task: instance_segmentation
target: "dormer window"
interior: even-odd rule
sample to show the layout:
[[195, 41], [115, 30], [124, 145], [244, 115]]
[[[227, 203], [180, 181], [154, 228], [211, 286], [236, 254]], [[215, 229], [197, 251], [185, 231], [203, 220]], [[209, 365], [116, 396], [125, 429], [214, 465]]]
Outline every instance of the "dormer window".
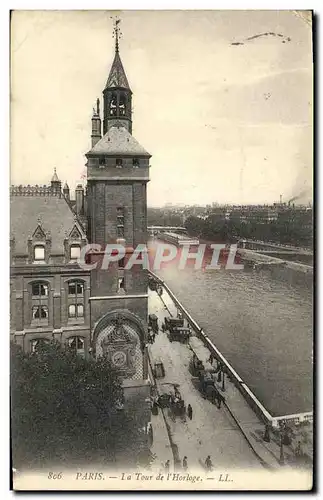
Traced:
[[45, 260], [45, 247], [42, 245], [36, 245], [34, 248], [34, 261], [37, 262], [44, 262]]
[[76, 244], [72, 245], [71, 244], [70, 251], [70, 260], [76, 260], [80, 259], [81, 249], [80, 245], [74, 245]]
[[122, 168], [123, 164], [123, 160], [119, 158], [120, 159], [116, 159], [116, 168]]
[[139, 159], [135, 158], [133, 160], [133, 168], [138, 168], [139, 166]]

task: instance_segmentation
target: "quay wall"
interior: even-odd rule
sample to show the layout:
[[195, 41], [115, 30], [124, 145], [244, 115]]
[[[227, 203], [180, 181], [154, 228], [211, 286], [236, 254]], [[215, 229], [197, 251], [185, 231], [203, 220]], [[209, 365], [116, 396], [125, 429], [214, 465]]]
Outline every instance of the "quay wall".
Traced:
[[251, 390], [223, 355], [217, 348], [202, 329], [176, 297], [172, 291], [164, 281], [151, 271], [149, 271], [150, 275], [164, 288], [175, 304], [177, 308], [181, 311], [183, 315], [195, 333], [203, 342], [215, 359], [222, 363], [224, 367], [224, 371], [230, 379], [240, 391], [250, 406], [264, 423], [267, 423], [273, 427], [278, 428], [281, 422], [299, 423], [307, 421], [312, 422], [313, 420], [313, 416], [312, 412], [301, 413], [289, 415], [285, 415], [276, 417], [272, 416], [253, 393]]
[[313, 284], [313, 266], [287, 260], [263, 254], [256, 251], [243, 249], [238, 249], [238, 252], [241, 257], [243, 263], [251, 262], [256, 264], [256, 265], [265, 269], [276, 279], [281, 279], [291, 285], [298, 284], [311, 288]]

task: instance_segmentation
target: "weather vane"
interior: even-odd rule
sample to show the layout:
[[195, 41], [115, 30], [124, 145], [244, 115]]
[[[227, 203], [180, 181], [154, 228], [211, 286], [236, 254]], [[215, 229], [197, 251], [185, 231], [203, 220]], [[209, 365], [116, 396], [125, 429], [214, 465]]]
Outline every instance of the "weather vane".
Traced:
[[119, 50], [119, 41], [122, 36], [119, 25], [121, 21], [119, 18], [115, 18], [111, 17], [114, 21], [113, 38], [115, 38], [115, 51], [118, 52]]

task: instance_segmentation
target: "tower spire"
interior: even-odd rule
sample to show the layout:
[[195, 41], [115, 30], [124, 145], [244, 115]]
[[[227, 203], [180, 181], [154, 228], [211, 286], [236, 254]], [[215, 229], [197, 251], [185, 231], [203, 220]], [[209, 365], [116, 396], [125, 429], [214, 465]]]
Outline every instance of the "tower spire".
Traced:
[[121, 38], [122, 34], [120, 30], [119, 23], [120, 25], [121, 20], [117, 18], [115, 18], [114, 21], [113, 38], [115, 38], [115, 52], [118, 53], [119, 51], [119, 39]]
[[107, 81], [103, 93], [104, 102], [103, 103], [103, 135], [105, 135], [108, 129], [112, 126], [119, 126], [124, 127], [132, 134], [132, 117], [131, 96], [132, 94], [120, 56], [119, 51], [119, 42], [121, 34], [119, 25], [121, 21], [117, 18], [113, 18], [113, 38], [115, 38], [115, 55]]

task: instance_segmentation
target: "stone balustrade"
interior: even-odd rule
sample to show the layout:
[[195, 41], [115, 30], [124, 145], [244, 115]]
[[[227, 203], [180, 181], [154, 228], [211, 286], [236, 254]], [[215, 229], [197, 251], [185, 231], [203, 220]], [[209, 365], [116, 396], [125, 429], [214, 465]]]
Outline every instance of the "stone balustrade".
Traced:
[[61, 191], [57, 189], [53, 189], [51, 186], [41, 185], [22, 185], [16, 186], [12, 185], [10, 188], [10, 196], [53, 196], [62, 197], [63, 195]]

